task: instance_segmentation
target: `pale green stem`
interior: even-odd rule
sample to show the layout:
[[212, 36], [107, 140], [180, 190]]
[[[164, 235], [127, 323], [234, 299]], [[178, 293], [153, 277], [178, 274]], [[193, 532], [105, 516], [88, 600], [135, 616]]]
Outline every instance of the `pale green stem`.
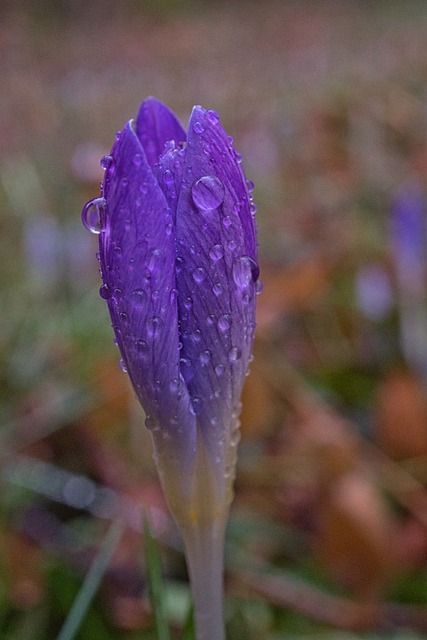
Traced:
[[223, 613], [223, 588], [224, 542], [225, 530], [232, 493], [232, 485], [234, 476], [235, 448], [226, 449], [227, 455], [214, 462], [206, 449], [204, 441], [199, 432], [195, 458], [191, 470], [185, 470], [185, 481], [180, 483], [183, 472], [182, 468], [174, 463], [173, 457], [165, 455], [162, 440], [155, 440], [157, 455], [156, 460], [166, 498], [179, 527], [184, 541], [185, 551], [194, 603], [194, 610], [197, 640], [225, 640]]
[[191, 525], [182, 530], [194, 604], [194, 612], [197, 640], [225, 640], [225, 634], [223, 612], [223, 583], [225, 518], [209, 523]]

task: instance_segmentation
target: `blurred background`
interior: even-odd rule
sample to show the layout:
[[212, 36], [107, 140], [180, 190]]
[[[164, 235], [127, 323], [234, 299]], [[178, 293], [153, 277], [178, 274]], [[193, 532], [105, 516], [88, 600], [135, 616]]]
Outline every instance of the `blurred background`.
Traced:
[[427, 637], [427, 257], [427, 4], [420, 0], [241, 1], [93, 0], [2, 0], [0, 7], [0, 482], [0, 638], [10, 640], [55, 639], [105, 536], [110, 521], [121, 515], [127, 523], [97, 594], [76, 636], [79, 640], [155, 639], [141, 536], [140, 510], [148, 511], [163, 563], [168, 622], [179, 639], [190, 604], [180, 540], [166, 509], [152, 463], [150, 442], [126, 375], [120, 370], [106, 306], [98, 294], [97, 240], [81, 226], [80, 211], [85, 201], [98, 195], [103, 172], [98, 161], [111, 147], [115, 131], [136, 114], [141, 99], [152, 94], [168, 104], [186, 124], [193, 103], [217, 110], [243, 157], [247, 176], [255, 182], [263, 292], [258, 298], [258, 325], [254, 360], [245, 390], [236, 492], [227, 536], [226, 613], [229, 640], [396, 638], [405, 640]]

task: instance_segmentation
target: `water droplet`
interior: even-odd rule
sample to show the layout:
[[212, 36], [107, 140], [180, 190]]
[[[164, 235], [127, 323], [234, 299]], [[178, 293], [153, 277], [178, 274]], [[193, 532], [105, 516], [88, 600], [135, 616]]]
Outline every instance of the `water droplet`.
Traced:
[[150, 259], [149, 259], [147, 267], [150, 272], [152, 272], [155, 270], [157, 262], [162, 255], [162, 251], [159, 249], [154, 249], [151, 253]]
[[162, 326], [162, 322], [161, 318], [154, 316], [153, 317], [148, 319], [147, 322], [147, 333], [150, 337], [154, 337], [157, 336], [160, 331]]
[[141, 353], [147, 352], [148, 351], [148, 347], [147, 343], [143, 340], [136, 340], [135, 342], [135, 346], [137, 350]]
[[234, 240], [232, 240], [228, 242], [228, 245], [227, 245], [230, 251], [233, 252], [236, 250], [237, 246], [237, 242]]
[[253, 182], [254, 181], [248, 180], [247, 179], [246, 183], [249, 193], [251, 193], [254, 189], [255, 186]]
[[179, 391], [180, 385], [179, 379], [178, 378], [174, 378], [170, 383], [169, 388], [170, 386], [170, 391], [175, 394]]
[[100, 234], [103, 230], [103, 218], [106, 206], [106, 201], [103, 197], [93, 199], [85, 204], [81, 212], [82, 221], [86, 229], [95, 234]]
[[252, 282], [256, 282], [259, 276], [259, 268], [255, 260], [248, 256], [241, 256], [234, 261], [232, 271], [234, 281], [239, 288], [244, 289]]
[[213, 292], [215, 296], [219, 297], [223, 292], [223, 286], [220, 284], [222, 283], [215, 283], [212, 289]]
[[134, 306], [139, 308], [145, 305], [147, 297], [145, 290], [141, 288], [136, 288], [132, 293], [132, 303]]
[[129, 321], [129, 317], [127, 313], [125, 312], [121, 312], [120, 314], [120, 318], [123, 323], [127, 324]]
[[185, 309], [189, 310], [192, 306], [193, 304], [193, 300], [189, 295], [184, 301], [184, 305]]
[[110, 287], [106, 284], [104, 284], [100, 287], [99, 291], [100, 297], [106, 300], [110, 298], [111, 296], [111, 291]]
[[142, 155], [140, 154], [134, 154], [133, 158], [132, 159], [133, 164], [137, 167], [141, 166], [142, 162]]
[[216, 319], [214, 315], [212, 314], [210, 314], [207, 318], [207, 322], [208, 326], [213, 326], [215, 323]]
[[123, 189], [127, 188], [129, 180], [125, 177], [121, 179], [120, 184]]
[[240, 359], [242, 355], [241, 349], [237, 347], [232, 347], [229, 352], [229, 361], [232, 363]]
[[104, 155], [101, 159], [100, 161], [100, 165], [102, 169], [106, 170], [109, 169], [109, 168], [113, 162], [113, 157], [110, 155]]
[[237, 162], [240, 163], [242, 162], [242, 156], [239, 152], [235, 151], [234, 152], [234, 156]]
[[194, 343], [198, 344], [201, 340], [202, 335], [200, 329], [197, 329], [191, 333], [191, 339], [193, 342]]
[[206, 114], [207, 118], [211, 124], [215, 125], [219, 123], [220, 118], [219, 114], [216, 111], [212, 110], [208, 110]]
[[153, 418], [151, 416], [147, 415], [145, 421], [145, 426], [151, 431], [155, 431], [159, 429], [159, 425], [157, 421]]
[[236, 202], [233, 207], [233, 209], [234, 213], [238, 214], [239, 213], [241, 209], [241, 205], [240, 202]]
[[222, 223], [225, 229], [229, 229], [232, 224], [232, 220], [230, 216], [225, 216], [222, 221]]
[[228, 314], [224, 314], [219, 317], [218, 322], [218, 328], [220, 332], [225, 333], [230, 330], [231, 324], [231, 316]]
[[256, 294], [258, 295], [262, 293], [264, 289], [264, 285], [263, 284], [259, 279], [256, 284]]
[[210, 258], [215, 262], [219, 261], [222, 258], [224, 254], [224, 250], [222, 245], [220, 244], [215, 244], [210, 248], [209, 253]]
[[173, 229], [173, 225], [172, 223], [168, 223], [165, 228], [165, 232], [167, 236], [170, 236], [172, 233]]
[[158, 290], [154, 290], [151, 295], [151, 299], [154, 303], [155, 302], [159, 299], [159, 292]]
[[192, 273], [193, 280], [198, 284], [202, 283], [205, 279], [206, 278], [206, 274], [205, 270], [201, 267], [194, 269]]
[[163, 175], [163, 179], [165, 183], [165, 184], [169, 185], [170, 184], [174, 181], [174, 177], [172, 171], [168, 169], [164, 171]]
[[257, 205], [253, 202], [251, 202], [250, 206], [250, 210], [252, 217], [255, 217], [255, 215], [258, 209]]
[[220, 179], [215, 176], [203, 176], [192, 185], [192, 196], [194, 204], [202, 211], [209, 211], [215, 209], [223, 202], [225, 193], [224, 186]]
[[176, 299], [177, 301], [178, 294], [178, 290], [174, 288], [173, 287], [170, 291], [170, 299], [171, 303], [175, 303]]
[[141, 193], [144, 195], [148, 192], [148, 187], [146, 183], [141, 183], [139, 188]]
[[179, 256], [176, 259], [175, 264], [177, 273], [180, 273], [183, 267], [183, 258]]
[[194, 414], [197, 415], [199, 414], [202, 408], [202, 402], [201, 398], [195, 397], [192, 400], [192, 404], [190, 408], [192, 408]]
[[210, 361], [211, 357], [211, 352], [208, 350], [203, 350], [199, 355], [199, 359], [202, 366], [206, 366]]
[[127, 373], [128, 371], [128, 370], [125, 363], [123, 359], [120, 359], [119, 362], [119, 368], [120, 368], [122, 372]]
[[123, 297], [123, 290], [120, 288], [116, 288], [118, 287], [114, 288], [112, 296], [116, 301]]
[[218, 376], [216, 377], [220, 377], [224, 374], [225, 368], [223, 364], [219, 364], [215, 366], [215, 374]]
[[117, 141], [119, 140], [121, 135], [121, 131], [120, 130], [116, 132], [115, 137]]
[[204, 132], [205, 128], [203, 124], [199, 121], [197, 122], [195, 122], [192, 128], [193, 128], [193, 130], [196, 134], [200, 134]]

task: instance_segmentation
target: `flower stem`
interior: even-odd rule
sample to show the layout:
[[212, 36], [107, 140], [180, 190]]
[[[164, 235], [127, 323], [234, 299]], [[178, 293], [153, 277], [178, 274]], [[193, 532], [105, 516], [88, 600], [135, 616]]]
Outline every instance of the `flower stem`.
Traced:
[[182, 530], [194, 604], [194, 611], [197, 640], [225, 640], [225, 634], [223, 614], [223, 577], [225, 517], [210, 523], [201, 523], [190, 525]]

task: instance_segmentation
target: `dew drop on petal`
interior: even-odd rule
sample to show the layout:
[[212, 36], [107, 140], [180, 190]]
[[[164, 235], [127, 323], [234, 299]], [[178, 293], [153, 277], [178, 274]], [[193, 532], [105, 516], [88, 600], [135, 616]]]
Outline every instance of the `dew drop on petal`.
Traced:
[[193, 279], [197, 284], [201, 284], [205, 279], [206, 278], [206, 274], [205, 270], [201, 267], [200, 267], [193, 270], [192, 275]]
[[225, 193], [224, 186], [220, 179], [215, 176], [204, 176], [192, 184], [192, 189], [191, 187], [193, 201], [199, 210], [204, 211], [209, 211], [215, 209], [223, 202]]
[[192, 306], [193, 304], [193, 300], [189, 295], [184, 301], [184, 305], [185, 309], [189, 310]]
[[135, 307], [139, 308], [143, 306], [145, 304], [147, 297], [145, 290], [141, 288], [136, 288], [132, 293], [132, 303]]
[[159, 249], [154, 249], [151, 253], [151, 255], [149, 259], [147, 267], [150, 272], [152, 272], [155, 270], [159, 260], [162, 255], [162, 251]]
[[263, 284], [259, 279], [256, 284], [256, 294], [258, 295], [262, 293], [264, 289], [264, 285]]
[[236, 346], [231, 348], [228, 355], [229, 355], [229, 361], [232, 363], [240, 359], [242, 354], [241, 350], [237, 347]]
[[193, 128], [194, 133], [199, 134], [203, 133], [205, 129], [204, 125], [199, 121], [198, 121], [194, 123]]
[[206, 114], [207, 118], [211, 124], [215, 125], [219, 123], [220, 118], [219, 114], [216, 111], [212, 110], [208, 110]]
[[82, 210], [81, 216], [83, 224], [87, 230], [95, 234], [99, 234], [103, 231], [102, 224], [102, 217], [106, 207], [106, 199], [101, 197], [100, 198], [96, 198], [86, 203]]
[[209, 253], [209, 257], [210, 257], [212, 261], [216, 262], [220, 260], [223, 257], [224, 253], [224, 249], [222, 245], [220, 244], [215, 244], [210, 248]]
[[231, 316], [228, 314], [222, 314], [218, 319], [218, 323], [217, 323], [219, 331], [222, 333], [226, 333], [230, 329], [231, 325]]
[[170, 391], [175, 394], [177, 393], [180, 387], [180, 383], [178, 379], [179, 378], [174, 378], [170, 383], [169, 388], [170, 386]]
[[116, 287], [113, 291], [112, 296], [116, 302], [117, 301], [120, 300], [123, 296], [123, 290], [120, 288]]
[[119, 368], [120, 368], [122, 372], [127, 373], [128, 371], [128, 370], [125, 363], [123, 359], [120, 359], [119, 364]]
[[136, 155], [135, 153], [132, 159], [133, 164], [137, 167], [141, 166], [142, 162], [142, 155], [137, 153]]
[[199, 359], [202, 366], [206, 366], [210, 361], [211, 357], [211, 352], [208, 350], [203, 350], [199, 355]]
[[135, 342], [135, 346], [138, 352], [143, 353], [147, 352], [148, 351], [148, 347], [147, 343], [143, 340], [136, 340]]
[[192, 342], [196, 344], [200, 343], [202, 336], [200, 329], [197, 329], [191, 333], [191, 338]]
[[161, 329], [162, 325], [162, 321], [160, 317], [153, 316], [147, 320], [147, 333], [150, 337], [154, 337], [158, 334]]
[[151, 431], [153, 431], [158, 430], [159, 426], [157, 421], [153, 418], [151, 416], [147, 415], [145, 421], [145, 426]]
[[219, 364], [215, 366], [215, 374], [218, 376], [216, 377], [220, 377], [224, 374], [225, 368], [223, 364]]
[[110, 155], [105, 155], [101, 158], [100, 163], [100, 165], [102, 169], [107, 170], [111, 165], [113, 161], [113, 157]]
[[232, 220], [230, 216], [225, 216], [222, 221], [222, 223], [225, 229], [229, 229], [232, 224]]
[[222, 283], [215, 283], [212, 289], [213, 292], [216, 297], [219, 297], [223, 292], [223, 286], [220, 284]]
[[102, 298], [106, 300], [107, 300], [112, 296], [110, 287], [106, 284], [103, 284], [100, 288], [99, 293], [101, 297]]
[[174, 177], [172, 171], [168, 169], [167, 168], [164, 172], [163, 177], [165, 184], [170, 184], [174, 181]]
[[233, 262], [232, 272], [234, 281], [239, 288], [244, 289], [252, 282], [256, 282], [259, 276], [259, 268], [255, 260], [248, 256], [241, 256]]

